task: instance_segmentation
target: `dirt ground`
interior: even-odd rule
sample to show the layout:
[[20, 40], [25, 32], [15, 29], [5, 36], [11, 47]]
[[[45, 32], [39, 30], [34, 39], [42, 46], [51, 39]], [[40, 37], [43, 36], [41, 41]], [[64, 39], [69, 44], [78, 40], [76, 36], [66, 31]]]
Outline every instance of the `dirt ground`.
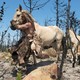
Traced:
[[[16, 80], [16, 76], [17, 72], [15, 69], [15, 66], [13, 65], [11, 65], [11, 60], [12, 62], [11, 55], [8, 53], [4, 53], [0, 52], [0, 80]], [[76, 64], [75, 68], [72, 68], [72, 64], [70, 60], [68, 59], [70, 58], [66, 59], [63, 67], [63, 80], [80, 80], [80, 65], [78, 65]], [[22, 72], [22, 78], [24, 78], [24, 76], [25, 76], [31, 72], [33, 70], [39, 67], [51, 64], [54, 62], [55, 58], [51, 57], [50, 57], [46, 59], [37, 59], [37, 61], [36, 65], [32, 65], [32, 60], [31, 62], [32, 58], [31, 60], [32, 56], [29, 61], [29, 64], [27, 65], [27, 69]]]

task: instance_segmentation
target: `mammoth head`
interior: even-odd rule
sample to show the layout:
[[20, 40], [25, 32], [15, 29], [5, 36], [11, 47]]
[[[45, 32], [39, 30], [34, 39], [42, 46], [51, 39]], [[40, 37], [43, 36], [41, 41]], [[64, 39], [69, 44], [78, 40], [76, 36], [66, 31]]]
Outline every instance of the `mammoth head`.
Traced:
[[16, 11], [16, 13], [15, 13], [13, 18], [10, 22], [11, 24], [10, 28], [13, 30], [16, 30], [16, 26], [22, 23], [22, 6], [20, 4], [19, 7]]
[[30, 14], [27, 10], [23, 10], [21, 5], [19, 5], [18, 9], [16, 11], [16, 13], [15, 13], [13, 18], [10, 23], [11, 23], [10, 29], [11, 28], [13, 30], [14, 30], [18, 27], [15, 26], [22, 24], [25, 24], [27, 22], [31, 22], [31, 24], [34, 20]]

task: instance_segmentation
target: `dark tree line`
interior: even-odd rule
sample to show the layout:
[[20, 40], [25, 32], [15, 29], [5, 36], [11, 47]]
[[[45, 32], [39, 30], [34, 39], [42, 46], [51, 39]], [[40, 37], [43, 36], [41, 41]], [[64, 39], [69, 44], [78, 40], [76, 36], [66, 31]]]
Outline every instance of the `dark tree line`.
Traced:
[[7, 51], [7, 50], [11, 45], [15, 45], [18, 40], [19, 40], [20, 36], [21, 35], [17, 35], [17, 31], [13, 37], [10, 33], [5, 32], [7, 33], [3, 32], [2, 32], [0, 36], [0, 51], [3, 51], [1, 52], [6, 51]]
[[[56, 25], [63, 28], [64, 26], [65, 30], [67, 26], [68, 27], [73, 27], [76, 33], [79, 28], [80, 30], [80, 21], [76, 16], [76, 12], [75, 11], [71, 11], [71, 5], [70, 4], [72, 0], [68, 0], [68, 1], [67, 5], [66, 2], [65, 4], [63, 0], [55, 0], [56, 7], [55, 5], [56, 11]], [[71, 21], [72, 23], [70, 23]], [[70, 25], [72, 24], [72, 26]]]
[[[18, 42], [19, 36], [19, 32], [20, 31], [16, 30], [16, 36], [13, 36], [13, 39], [12, 37], [10, 33], [7, 33], [9, 28], [9, 26], [7, 29], [1, 32], [0, 33], [0, 51], [6, 51], [7, 49], [7, 47], [8, 49], [10, 45], [11, 47], [11, 45], [16, 43], [17, 40]], [[0, 24], [3, 19], [4, 14], [5, 16], [5, 6], [6, 2], [3, 2], [0, 8]], [[12, 38], [12, 40], [10, 39]]]

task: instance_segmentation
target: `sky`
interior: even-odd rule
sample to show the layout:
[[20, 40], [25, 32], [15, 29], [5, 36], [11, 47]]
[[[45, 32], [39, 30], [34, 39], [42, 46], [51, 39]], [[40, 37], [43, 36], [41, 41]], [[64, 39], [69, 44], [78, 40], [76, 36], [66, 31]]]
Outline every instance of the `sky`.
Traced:
[[[10, 26], [10, 22], [12, 19], [15, 12], [19, 5], [20, 3], [22, 5], [23, 9], [27, 10], [26, 9], [26, 8], [24, 4], [23, 5], [23, 0], [0, 0], [0, 6], [1, 6], [3, 2], [6, 2], [5, 6], [5, 10], [3, 18], [3, 20], [4, 21], [0, 22], [0, 35], [1, 33], [1, 32], [5, 30]], [[53, 4], [54, 6], [53, 1], [55, 0], [50, 0], [50, 2], [48, 3], [42, 8], [38, 10], [33, 11], [32, 14], [34, 18], [40, 25], [44, 25], [44, 23], [45, 19], [54, 18], [55, 18], [55, 15], [53, 11], [54, 11], [54, 7]], [[72, 0], [71, 3], [71, 11], [75, 11], [76, 12], [76, 16], [77, 16], [79, 20], [80, 18], [80, 0]], [[8, 33], [9, 33], [13, 36], [15, 33], [15, 31], [12, 31], [9, 27]], [[40, 3], [40, 4], [46, 1], [47, 0], [41, 0]], [[67, 3], [67, 0], [64, 0], [65, 3]], [[56, 24], [54, 23], [53, 23], [54, 25]]]

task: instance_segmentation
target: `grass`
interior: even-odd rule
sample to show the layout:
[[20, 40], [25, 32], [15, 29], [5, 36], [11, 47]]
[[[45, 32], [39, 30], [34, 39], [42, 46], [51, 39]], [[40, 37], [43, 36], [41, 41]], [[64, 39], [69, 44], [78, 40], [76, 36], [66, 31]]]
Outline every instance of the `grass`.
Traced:
[[17, 75], [16, 80], [22, 80], [22, 73], [20, 69], [17, 73]]

